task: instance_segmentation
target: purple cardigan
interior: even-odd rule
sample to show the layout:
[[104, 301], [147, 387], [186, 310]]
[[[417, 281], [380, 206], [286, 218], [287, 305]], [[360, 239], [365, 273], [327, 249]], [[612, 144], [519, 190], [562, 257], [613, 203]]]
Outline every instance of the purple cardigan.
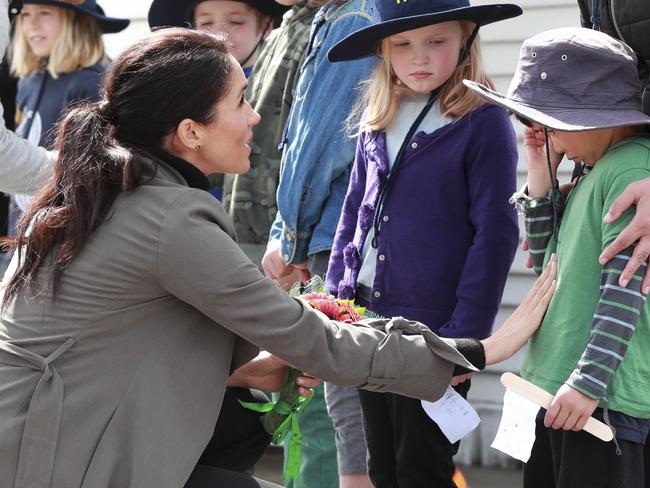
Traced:
[[[517, 211], [507, 202], [516, 189], [517, 148], [514, 131], [505, 111], [495, 105], [483, 105], [456, 121], [429, 134], [417, 132], [405, 154], [396, 180], [384, 204], [381, 231], [378, 242], [376, 270], [370, 309], [385, 316], [399, 316], [423, 322], [442, 336], [484, 338], [490, 334], [518, 242]], [[353, 170], [332, 250], [326, 282], [327, 290], [342, 298], [354, 298], [364, 241], [372, 225], [380, 184], [384, 182], [388, 171], [385, 132], [364, 132], [359, 137]]]

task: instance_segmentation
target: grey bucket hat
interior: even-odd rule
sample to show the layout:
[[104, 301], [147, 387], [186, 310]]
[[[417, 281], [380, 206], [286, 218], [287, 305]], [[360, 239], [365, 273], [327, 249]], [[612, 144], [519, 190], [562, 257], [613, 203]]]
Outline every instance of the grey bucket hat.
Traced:
[[625, 44], [601, 32], [583, 28], [562, 28], [543, 32], [525, 41], [522, 46], [518, 65], [506, 96], [483, 85], [464, 79], [464, 84], [488, 101], [504, 107], [518, 115], [548, 128], [565, 131], [583, 131], [631, 125], [650, 124], [650, 118], [641, 111], [641, 86], [637, 72], [637, 60], [633, 51]]

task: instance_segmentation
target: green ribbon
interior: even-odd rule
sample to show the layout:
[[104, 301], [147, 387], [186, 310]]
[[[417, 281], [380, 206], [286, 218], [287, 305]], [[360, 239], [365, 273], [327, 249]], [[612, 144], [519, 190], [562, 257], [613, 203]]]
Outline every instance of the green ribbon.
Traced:
[[[285, 463], [284, 478], [289, 479], [298, 480], [302, 458], [301, 446], [302, 444], [302, 436], [298, 421], [298, 417], [306, 408], [310, 402], [313, 395], [313, 393], [307, 397], [299, 396], [294, 406], [285, 401], [282, 397], [275, 402], [257, 403], [238, 401], [243, 407], [256, 412], [265, 413], [260, 419], [268, 433], [272, 435], [272, 442], [277, 445], [281, 443], [287, 436], [290, 433], [287, 458]], [[268, 425], [269, 415], [273, 412], [276, 420], [278, 415], [285, 416], [284, 420], [273, 430], [272, 426]]]

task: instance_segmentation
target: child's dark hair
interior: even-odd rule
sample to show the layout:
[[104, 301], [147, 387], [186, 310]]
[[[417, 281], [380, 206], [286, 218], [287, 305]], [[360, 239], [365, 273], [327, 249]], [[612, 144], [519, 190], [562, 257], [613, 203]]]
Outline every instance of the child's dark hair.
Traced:
[[517, 114], [514, 114], [515, 118], [522, 124], [527, 127], [532, 127], [532, 122], [528, 119], [521, 116]]
[[20, 219], [16, 238], [3, 242], [18, 252], [19, 266], [7, 284], [3, 307], [23, 289], [33, 289], [36, 272], [47, 256], [51, 257], [53, 285], [93, 232], [104, 220], [119, 193], [134, 189], [142, 183], [146, 163], [139, 155], [150, 155], [162, 149], [164, 139], [173, 132], [182, 120], [190, 119], [206, 125], [216, 118], [215, 106], [230, 90], [230, 73], [233, 66], [226, 37], [187, 29], [162, 29], [139, 41], [115, 60], [106, 74], [102, 89], [103, 101], [96, 103], [84, 103], [71, 109], [59, 125], [56, 145], [59, 155], [53, 175]]

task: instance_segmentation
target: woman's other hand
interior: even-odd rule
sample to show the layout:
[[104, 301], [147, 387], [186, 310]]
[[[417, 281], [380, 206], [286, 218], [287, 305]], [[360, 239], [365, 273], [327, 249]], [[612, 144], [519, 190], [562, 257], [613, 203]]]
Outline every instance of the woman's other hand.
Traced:
[[[645, 264], [650, 254], [650, 178], [646, 178], [629, 185], [619, 197], [613, 203], [604, 218], [605, 223], [609, 224], [617, 220], [631, 205], [636, 205], [636, 213], [631, 222], [602, 253], [599, 259], [601, 265], [604, 265], [620, 252], [638, 241], [633, 254], [620, 276], [619, 285], [625, 288], [639, 267]], [[641, 290], [646, 296], [650, 291], [650, 273], [647, 266]]]
[[535, 332], [539, 328], [555, 289], [556, 281], [555, 282], [557, 263], [555, 255], [553, 255], [547, 267], [537, 280], [525, 298], [512, 314], [493, 335], [481, 341], [484, 347], [485, 353], [486, 365], [498, 363], [514, 355]]
[[[253, 388], [268, 391], [278, 391], [282, 385], [285, 379], [287, 370], [290, 366], [283, 360], [266, 352], [261, 352], [257, 357], [237, 369], [230, 377], [226, 386]], [[307, 374], [303, 374], [296, 379], [296, 382], [299, 387], [299, 394], [302, 396], [308, 396], [311, 388], [318, 386], [321, 380]]]

